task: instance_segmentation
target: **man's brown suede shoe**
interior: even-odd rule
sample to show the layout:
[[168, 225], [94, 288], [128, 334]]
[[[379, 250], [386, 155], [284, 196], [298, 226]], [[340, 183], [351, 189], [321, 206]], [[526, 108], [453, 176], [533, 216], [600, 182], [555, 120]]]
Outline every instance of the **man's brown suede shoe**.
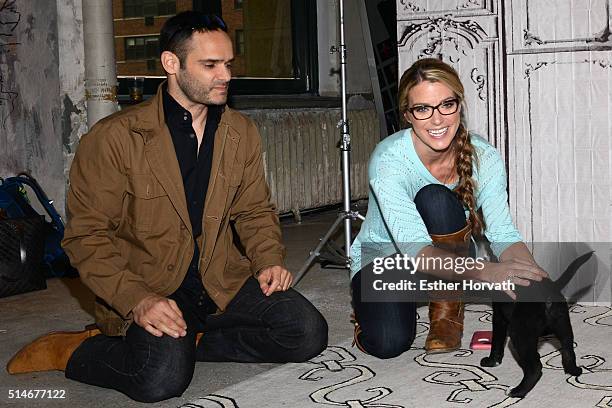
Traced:
[[8, 363], [6, 368], [9, 374], [13, 374], [55, 370], [64, 371], [68, 361], [73, 352], [85, 339], [100, 334], [100, 330], [94, 326], [88, 326], [84, 331], [70, 332], [53, 332], [42, 336], [38, 338], [18, 351]]
[[[68, 361], [73, 352], [86, 339], [101, 334], [100, 330], [93, 324], [86, 327], [84, 331], [68, 332], [52, 332], [38, 338], [18, 351], [8, 363], [6, 368], [9, 374], [16, 374], [43, 371], [59, 370], [64, 371]], [[196, 333], [196, 346], [200, 341], [203, 333]]]

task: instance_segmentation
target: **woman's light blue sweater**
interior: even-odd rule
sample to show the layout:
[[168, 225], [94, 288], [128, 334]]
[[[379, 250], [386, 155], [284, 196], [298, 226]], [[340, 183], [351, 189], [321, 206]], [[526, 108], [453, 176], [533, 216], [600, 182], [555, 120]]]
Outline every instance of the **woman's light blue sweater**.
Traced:
[[[422, 248], [432, 243], [431, 239], [414, 203], [414, 197], [421, 188], [430, 184], [442, 184], [427, 169], [418, 156], [413, 145], [411, 129], [405, 129], [386, 138], [377, 145], [369, 162], [368, 172], [370, 188], [367, 214], [359, 233], [351, 247], [351, 278], [364, 266], [373, 261], [374, 257], [387, 256], [396, 252], [390, 233], [401, 252], [410, 256], [416, 256]], [[476, 182], [475, 196], [477, 208], [481, 208], [486, 226], [485, 235], [490, 242], [493, 253], [498, 257], [511, 244], [522, 241], [522, 237], [512, 222], [508, 205], [505, 167], [499, 152], [485, 140], [479, 136], [470, 133], [471, 141], [475, 149], [476, 157], [473, 161], [473, 177]], [[445, 185], [451, 189], [456, 188], [456, 183]]]

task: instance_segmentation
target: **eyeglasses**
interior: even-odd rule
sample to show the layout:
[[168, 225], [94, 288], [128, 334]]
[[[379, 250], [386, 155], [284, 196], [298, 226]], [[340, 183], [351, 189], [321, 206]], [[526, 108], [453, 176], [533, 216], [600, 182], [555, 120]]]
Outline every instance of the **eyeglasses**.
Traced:
[[221, 29], [227, 32], [227, 27], [225, 23], [222, 18], [214, 14], [205, 14], [201, 15], [201, 19], [202, 20], [188, 26], [179, 25], [169, 38], [166, 44], [171, 44], [172, 40], [175, 38], [178, 33], [183, 32], [188, 32], [190, 33], [196, 30], [212, 30]]
[[443, 115], [450, 115], [456, 113], [458, 109], [459, 105], [459, 99], [449, 99], [435, 106], [425, 105], [417, 105], [407, 109], [411, 113], [415, 119], [420, 120], [425, 120], [430, 118], [433, 116], [434, 110], [438, 110], [439, 113]]

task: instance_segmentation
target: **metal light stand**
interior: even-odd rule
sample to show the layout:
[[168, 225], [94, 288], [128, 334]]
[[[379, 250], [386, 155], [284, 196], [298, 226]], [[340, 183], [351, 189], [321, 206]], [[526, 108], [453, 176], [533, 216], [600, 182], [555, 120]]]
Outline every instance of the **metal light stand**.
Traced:
[[352, 211], [350, 207], [351, 194], [350, 181], [350, 138], [347, 113], [346, 70], [346, 51], [344, 25], [344, 0], [339, 0], [340, 47], [331, 46], [330, 53], [334, 53], [339, 52], [341, 68], [340, 72], [341, 76], [342, 118], [338, 125], [341, 130], [341, 138], [340, 145], [342, 166], [343, 186], [343, 209], [339, 214], [336, 220], [320, 241], [316, 248], [312, 251], [302, 267], [297, 273], [294, 280], [294, 285], [298, 284], [314, 260], [319, 257], [323, 248], [334, 234], [339, 226], [344, 220], [344, 232], [345, 250], [343, 255], [337, 251], [335, 255], [344, 263], [344, 267], [349, 268], [351, 263], [350, 251], [351, 239], [351, 222], [356, 219], [366, 219], [356, 211]]

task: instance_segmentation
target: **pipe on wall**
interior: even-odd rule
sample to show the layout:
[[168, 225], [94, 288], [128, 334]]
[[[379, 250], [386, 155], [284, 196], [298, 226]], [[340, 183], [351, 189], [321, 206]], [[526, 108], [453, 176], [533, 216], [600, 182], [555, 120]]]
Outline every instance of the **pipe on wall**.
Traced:
[[85, 68], [85, 92], [87, 107], [87, 122], [89, 129], [98, 121], [118, 110], [117, 95], [117, 82], [114, 50], [112, 4], [112, 0], [83, 0], [83, 21]]

